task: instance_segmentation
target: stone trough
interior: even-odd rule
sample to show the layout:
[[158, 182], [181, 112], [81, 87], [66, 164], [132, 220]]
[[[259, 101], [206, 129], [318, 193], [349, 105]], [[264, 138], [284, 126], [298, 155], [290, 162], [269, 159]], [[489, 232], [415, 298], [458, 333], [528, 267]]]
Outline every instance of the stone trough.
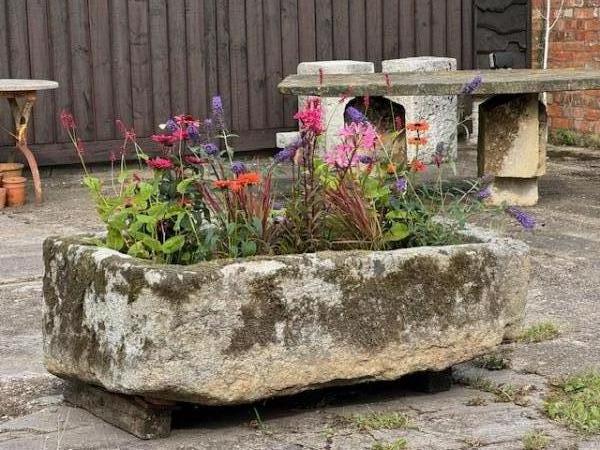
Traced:
[[519, 327], [524, 311], [529, 269], [528, 250], [525, 244], [472, 230], [467, 244], [386, 251], [349, 251], [212, 261], [191, 266], [157, 265], [92, 245], [86, 237], [53, 237], [44, 243], [44, 347], [46, 368], [53, 374], [73, 382], [66, 399], [141, 437], [150, 438], [167, 435], [170, 428], [170, 411], [178, 401], [209, 405], [242, 404], [317, 388], [396, 379], [413, 372], [429, 371], [433, 374], [492, 350]]

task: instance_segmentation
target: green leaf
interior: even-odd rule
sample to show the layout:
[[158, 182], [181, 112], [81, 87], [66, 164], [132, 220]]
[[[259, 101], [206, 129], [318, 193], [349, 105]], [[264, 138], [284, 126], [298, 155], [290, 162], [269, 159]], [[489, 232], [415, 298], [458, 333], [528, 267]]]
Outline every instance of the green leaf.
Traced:
[[144, 236], [142, 240], [143, 244], [150, 249], [155, 252], [159, 252], [163, 251], [163, 245], [157, 240], [149, 236]]
[[408, 214], [407, 211], [403, 210], [394, 210], [390, 211], [385, 215], [386, 219], [393, 220], [403, 219], [407, 218]]
[[144, 224], [154, 224], [157, 222], [157, 218], [142, 214], [138, 214], [134, 217], [136, 221]]
[[195, 178], [187, 178], [185, 179], [184, 179], [178, 183], [176, 189], [179, 194], [183, 194], [186, 193], [190, 185], [195, 181], [196, 181]]
[[257, 246], [255, 242], [253, 241], [243, 241], [241, 247], [243, 257], [255, 255], [257, 250]]
[[122, 249], [125, 243], [120, 231], [111, 227], [108, 232], [106, 241], [106, 245], [110, 248], [118, 251]]
[[389, 231], [386, 235], [386, 240], [394, 242], [402, 240], [409, 236], [410, 234], [409, 228], [407, 224], [400, 222], [394, 222]]
[[101, 190], [101, 183], [99, 179], [95, 177], [89, 176], [85, 176], [83, 179], [83, 184], [91, 191], [96, 194], [99, 194]]
[[162, 245], [162, 251], [166, 254], [172, 254], [178, 251], [184, 246], [185, 242], [185, 238], [180, 235], [176, 235], [166, 240]]
[[138, 241], [131, 246], [128, 251], [128, 255], [135, 257], [141, 258], [148, 259], [150, 256], [146, 249], [145, 250], [144, 244], [140, 241]]

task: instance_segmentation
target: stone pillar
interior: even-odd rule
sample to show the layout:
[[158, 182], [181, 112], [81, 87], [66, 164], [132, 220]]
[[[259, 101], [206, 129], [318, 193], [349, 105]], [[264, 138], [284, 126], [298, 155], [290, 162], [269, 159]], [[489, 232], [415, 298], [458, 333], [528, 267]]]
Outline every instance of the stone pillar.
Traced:
[[538, 200], [538, 191], [537, 178], [545, 173], [546, 164], [547, 121], [545, 107], [539, 100], [539, 94], [519, 94], [515, 95], [498, 95], [490, 98], [480, 105], [480, 113], [478, 149], [478, 167], [480, 176], [495, 176], [491, 187], [492, 194], [489, 200], [492, 204], [498, 205], [505, 203], [512, 205], [529, 206], [535, 205]]
[[[374, 64], [369, 62], [346, 60], [303, 62], [298, 65], [297, 73], [301, 75], [318, 75], [321, 68], [324, 75], [331, 74], [357, 74], [374, 73]], [[324, 138], [322, 151], [326, 151], [339, 143], [340, 139], [337, 134], [344, 124], [344, 114], [346, 106], [354, 97], [349, 96], [343, 100], [339, 97], [323, 97], [321, 98], [325, 116], [324, 120], [327, 127], [327, 131]], [[278, 144], [295, 141], [295, 136], [289, 133], [284, 136], [279, 136], [278, 132], [277, 139]], [[299, 107], [305, 102], [306, 97], [298, 97]]]
[[[458, 117], [457, 96], [389, 96], [390, 100], [403, 106], [405, 110], [407, 123], [422, 120], [428, 121], [430, 129], [427, 133], [428, 144], [420, 147], [419, 158], [430, 164], [431, 159], [439, 143], [443, 143], [447, 151], [447, 160], [456, 161], [457, 153], [457, 137]], [[419, 57], [388, 60], [382, 62], [382, 71], [386, 73], [409, 72], [452, 71], [457, 70], [457, 63], [455, 58], [433, 57]], [[407, 157], [409, 161], [416, 156], [414, 146], [407, 146]]]

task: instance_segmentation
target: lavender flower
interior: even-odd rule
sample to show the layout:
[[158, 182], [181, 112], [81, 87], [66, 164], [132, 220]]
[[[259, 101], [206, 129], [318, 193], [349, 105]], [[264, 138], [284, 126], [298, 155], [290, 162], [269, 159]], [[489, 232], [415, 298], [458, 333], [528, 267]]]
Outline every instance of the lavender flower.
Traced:
[[247, 171], [246, 167], [243, 162], [239, 161], [234, 161], [231, 166], [231, 169], [233, 173], [237, 176]]
[[395, 183], [395, 187], [398, 192], [402, 193], [406, 192], [407, 188], [407, 180], [403, 177], [399, 177]]
[[212, 134], [213, 130], [213, 122], [210, 118], [206, 118], [203, 123], [203, 131], [208, 135]]
[[215, 156], [219, 153], [219, 149], [217, 145], [211, 142], [212, 143], [209, 143], [205, 144], [203, 148], [206, 155], [211, 156]]
[[214, 96], [211, 103], [212, 109], [212, 117], [217, 126], [221, 129], [225, 128], [224, 127], [224, 113], [222, 99], [220, 96]]
[[277, 163], [281, 163], [289, 161], [291, 161], [295, 155], [297, 148], [298, 147], [290, 146], [283, 149], [277, 153], [274, 157], [274, 161]]
[[373, 164], [374, 160], [375, 159], [371, 156], [365, 155], [359, 155], [358, 158], [359, 162], [366, 165]]
[[350, 122], [357, 123], [362, 123], [367, 122], [367, 118], [366, 117], [361, 111], [354, 107], [351, 106], [346, 109], [346, 117]]
[[178, 126], [176, 122], [173, 118], [169, 118], [166, 122], [165, 125], [165, 129], [170, 132], [175, 132], [178, 128]]
[[491, 188], [490, 186], [486, 186], [478, 191], [477, 193], [477, 197], [479, 200], [483, 200], [489, 198], [492, 194]]
[[525, 230], [532, 230], [536, 227], [536, 222], [535, 218], [523, 211], [513, 206], [506, 208], [506, 212], [515, 218], [521, 225]]
[[477, 74], [471, 81], [464, 85], [460, 92], [462, 94], [472, 94], [482, 85], [483, 81], [481, 74]]
[[186, 131], [189, 138], [193, 141], [198, 141], [200, 137], [200, 135], [198, 127], [193, 124], [191, 124], [187, 127]]

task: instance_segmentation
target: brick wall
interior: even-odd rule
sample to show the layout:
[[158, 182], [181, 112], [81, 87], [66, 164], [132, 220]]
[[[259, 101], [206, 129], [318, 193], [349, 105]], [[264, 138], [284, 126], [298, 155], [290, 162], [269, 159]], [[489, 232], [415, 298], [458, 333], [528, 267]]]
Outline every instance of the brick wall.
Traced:
[[[549, 68], [581, 68], [600, 69], [600, 0], [565, 0], [563, 14], [552, 31], [550, 38]], [[584, 93], [576, 92], [555, 93], [549, 96], [549, 107], [550, 125], [552, 129], [567, 128], [583, 134], [592, 133], [600, 134], [600, 91], [588, 91]], [[533, 18], [532, 22], [533, 66], [539, 68], [542, 58], [542, 49], [544, 22], [541, 16], [545, 8], [546, 0], [532, 0], [532, 8]], [[562, 0], [552, 0], [553, 10], [557, 11]]]

